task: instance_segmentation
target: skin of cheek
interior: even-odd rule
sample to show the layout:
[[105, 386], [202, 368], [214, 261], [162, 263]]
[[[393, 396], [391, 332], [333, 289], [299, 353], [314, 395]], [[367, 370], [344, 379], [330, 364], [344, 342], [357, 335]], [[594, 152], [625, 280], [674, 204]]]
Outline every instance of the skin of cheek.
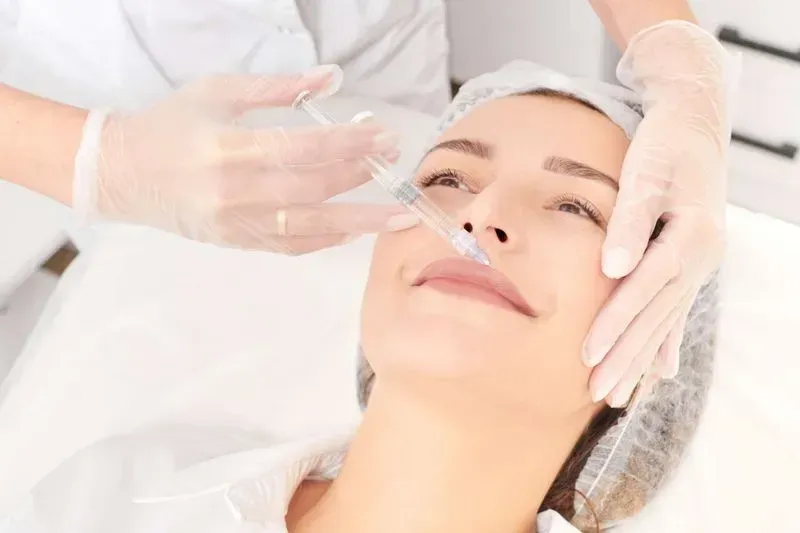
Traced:
[[[528, 332], [527, 339], [513, 353], [516, 363], [508, 375], [517, 381], [518, 390], [528, 390], [525, 397], [535, 405], [548, 404], [548, 400], [557, 399], [566, 412], [572, 407], [579, 409], [591, 403], [588, 387], [591, 370], [585, 366], [581, 358], [583, 342], [597, 314], [619, 282], [605, 277], [601, 272], [600, 251], [604, 234], [595, 228], [582, 227], [584, 221], [562, 220], [553, 222], [553, 231], [538, 231], [532, 243], [530, 264], [536, 265], [537, 272], [533, 276], [537, 283], [545, 284], [557, 295], [556, 311]], [[565, 217], [570, 215], [552, 213], [552, 217]]]

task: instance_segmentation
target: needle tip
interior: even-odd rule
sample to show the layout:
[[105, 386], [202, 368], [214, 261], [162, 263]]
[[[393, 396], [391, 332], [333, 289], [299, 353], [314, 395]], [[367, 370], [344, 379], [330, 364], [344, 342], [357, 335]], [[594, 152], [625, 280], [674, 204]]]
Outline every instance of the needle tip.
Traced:
[[490, 266], [490, 260], [487, 253], [480, 249], [472, 251], [471, 258], [482, 264], [487, 265], [485, 266]]

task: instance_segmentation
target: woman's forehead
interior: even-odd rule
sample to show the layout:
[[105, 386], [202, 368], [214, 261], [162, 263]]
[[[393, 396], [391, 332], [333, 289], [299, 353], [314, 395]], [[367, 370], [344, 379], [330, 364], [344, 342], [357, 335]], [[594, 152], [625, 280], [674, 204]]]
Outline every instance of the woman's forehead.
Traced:
[[[534, 95], [518, 95], [499, 99], [480, 105], [450, 127], [436, 140], [436, 144], [463, 139], [475, 141], [491, 149], [496, 164], [519, 162], [526, 165], [530, 160], [542, 161], [554, 156], [569, 157], [593, 166], [612, 176], [618, 176], [629, 141], [624, 131], [603, 114], [580, 103], [564, 98]], [[447, 156], [432, 154], [437, 160]]]
[[620, 127], [600, 112], [587, 106], [581, 102], [563, 97], [535, 95], [515, 95], [489, 101], [477, 106], [443, 132], [442, 138], [447, 138], [466, 130], [485, 130], [481, 133], [492, 136], [511, 135], [522, 132], [553, 132], [566, 131], [570, 132], [590, 130], [600, 132], [617, 133], [622, 137], [626, 137]]

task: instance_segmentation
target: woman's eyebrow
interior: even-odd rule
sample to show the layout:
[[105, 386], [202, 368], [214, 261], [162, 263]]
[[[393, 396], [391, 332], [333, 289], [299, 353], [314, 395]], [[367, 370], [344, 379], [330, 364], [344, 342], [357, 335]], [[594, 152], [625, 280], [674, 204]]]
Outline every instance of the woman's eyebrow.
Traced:
[[[569, 158], [558, 156], [549, 156], [543, 164], [542, 169], [548, 171], [560, 174], [598, 181], [611, 187], [616, 191], [620, 190], [616, 180], [602, 172], [588, 165]], [[488, 160], [493, 158], [493, 150], [490, 144], [475, 139], [459, 138], [443, 141], [437, 144], [427, 152], [426, 156], [437, 150], [449, 150], [458, 152]]]
[[557, 156], [552, 156], [547, 158], [542, 167], [544, 170], [560, 174], [598, 181], [612, 187], [615, 191], [619, 191], [619, 186], [616, 180], [602, 172], [586, 164], [568, 158]]
[[493, 152], [492, 147], [487, 143], [477, 140], [462, 138], [457, 139], [446, 140], [437, 144], [426, 153], [426, 156], [435, 151], [442, 149], [455, 151], [474, 156], [488, 160], [492, 158]]

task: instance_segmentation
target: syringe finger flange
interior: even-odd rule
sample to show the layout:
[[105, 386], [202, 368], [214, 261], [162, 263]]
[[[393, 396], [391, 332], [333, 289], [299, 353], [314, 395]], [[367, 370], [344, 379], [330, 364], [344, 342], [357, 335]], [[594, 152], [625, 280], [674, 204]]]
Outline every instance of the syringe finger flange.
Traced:
[[293, 108], [301, 108], [304, 103], [312, 98], [312, 92], [309, 90], [305, 90], [298, 94], [292, 105]]
[[372, 120], [375, 118], [375, 114], [369, 110], [365, 110], [358, 113], [353, 116], [350, 120], [351, 123], [358, 124], [368, 120]]

